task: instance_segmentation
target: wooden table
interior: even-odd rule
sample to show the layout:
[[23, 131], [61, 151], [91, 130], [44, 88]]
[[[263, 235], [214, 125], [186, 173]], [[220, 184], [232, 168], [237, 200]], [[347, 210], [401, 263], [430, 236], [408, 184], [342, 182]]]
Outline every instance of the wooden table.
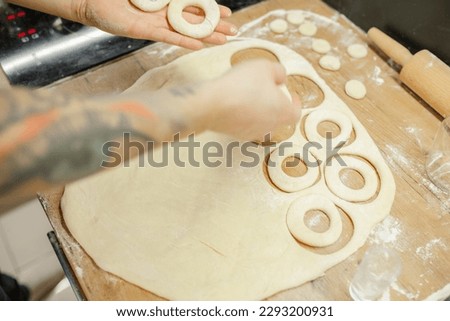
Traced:
[[[450, 235], [449, 231], [450, 215], [450, 204], [449, 195], [442, 192], [427, 178], [424, 167], [427, 152], [440, 121], [437, 115], [430, 108], [398, 82], [396, 72], [377, 54], [371, 50], [367, 59], [369, 66], [349, 63], [349, 57], [345, 55], [346, 43], [336, 43], [337, 36], [319, 27], [318, 37], [325, 38], [342, 52], [343, 68], [337, 73], [327, 72], [318, 67], [316, 56], [308, 47], [295, 49], [311, 61], [321, 76], [348, 105], [366, 128], [382, 152], [395, 177], [397, 190], [390, 217], [378, 226], [364, 247], [345, 261], [327, 271], [326, 275], [296, 288], [277, 294], [270, 298], [276, 300], [349, 300], [348, 287], [359, 261], [367, 247], [375, 243], [384, 243], [397, 250], [403, 261], [403, 268], [399, 279], [391, 288], [389, 298], [393, 300], [422, 300], [450, 283]], [[99, 269], [72, 237], [64, 225], [59, 206], [62, 190], [40, 196], [49, 219], [85, 295], [90, 300], [157, 300], [161, 298]], [[163, 44], [154, 44], [129, 55], [50, 86], [49, 90], [70, 92], [76, 94], [118, 93], [127, 88], [147, 70], [164, 64], [187, 52], [183, 49], [175, 49]], [[235, 14], [229, 19], [240, 26], [275, 9], [299, 9], [308, 10], [333, 19], [347, 30], [352, 30], [361, 41], [367, 41], [366, 35], [344, 17], [318, 0], [269, 0]], [[346, 80], [355, 76], [367, 78], [368, 99], [362, 103], [348, 98], [342, 89]], [[270, 39], [283, 43], [283, 38]]]

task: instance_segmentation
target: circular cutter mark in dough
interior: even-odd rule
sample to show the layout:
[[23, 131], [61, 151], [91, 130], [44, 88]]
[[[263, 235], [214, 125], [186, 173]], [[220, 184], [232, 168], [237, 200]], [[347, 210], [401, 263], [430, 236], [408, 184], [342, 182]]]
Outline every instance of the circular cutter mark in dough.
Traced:
[[366, 96], [367, 92], [366, 88], [363, 83], [357, 80], [349, 80], [345, 85], [345, 91], [348, 96], [357, 100], [362, 99]]
[[280, 34], [286, 32], [288, 28], [288, 25], [286, 21], [282, 19], [274, 19], [269, 25], [269, 27], [272, 32]]
[[344, 145], [350, 138], [352, 133], [353, 127], [352, 123], [349, 117], [345, 114], [341, 112], [334, 110], [324, 109], [320, 109], [309, 114], [306, 119], [304, 127], [306, 136], [309, 141], [315, 142], [319, 143], [322, 147], [323, 150], [328, 146], [327, 142], [327, 138], [322, 136], [318, 131], [318, 127], [320, 123], [327, 121], [334, 123], [339, 127], [340, 133], [332, 139], [332, 146], [333, 148], [340, 145]]
[[160, 10], [166, 6], [171, 0], [130, 0], [132, 4], [133, 4], [138, 8], [144, 11], [151, 12], [157, 11]]
[[[317, 194], [308, 194], [310, 195], [300, 197], [292, 203], [288, 210], [286, 220], [289, 231], [296, 240], [310, 246], [321, 247], [325, 247], [333, 244], [338, 240], [342, 232], [342, 220], [339, 211], [333, 202], [324, 196]], [[328, 230], [324, 232], [316, 232], [307, 227], [304, 220], [305, 214], [312, 210], [319, 210], [323, 212], [328, 216], [330, 223]]]
[[336, 71], [340, 69], [341, 65], [339, 58], [329, 55], [324, 55], [326, 56], [322, 56], [319, 61], [319, 65], [324, 69], [332, 71]]
[[356, 58], [363, 58], [367, 56], [368, 52], [366, 46], [365, 46], [361, 44], [355, 44], [351, 45], [347, 48], [347, 52], [351, 57]]
[[[220, 10], [217, 4], [214, 0], [176, 0], [170, 2], [167, 15], [171, 26], [178, 32], [187, 36], [195, 38], [203, 38], [212, 34], [220, 21]], [[204, 21], [198, 24], [193, 24], [186, 21], [182, 15], [184, 9], [190, 6], [198, 7], [203, 10], [205, 14], [205, 18]]]
[[[307, 188], [313, 185], [317, 180], [320, 174], [319, 168], [319, 164], [316, 158], [308, 151], [306, 155], [304, 155], [303, 147], [296, 145], [283, 145], [283, 144], [270, 155], [268, 167], [268, 173], [272, 181], [277, 187], [286, 192], [296, 192]], [[307, 171], [303, 176], [297, 177], [293, 177], [286, 174], [282, 167], [284, 160], [290, 157], [294, 157], [299, 159], [305, 163], [307, 167]]]
[[314, 39], [312, 43], [312, 49], [316, 52], [322, 54], [324, 54], [330, 51], [331, 50], [331, 46], [329, 42], [327, 40], [321, 39]]
[[[378, 175], [374, 168], [363, 160], [347, 155], [338, 155], [331, 160], [331, 162], [327, 162], [327, 166], [325, 168], [325, 177], [326, 183], [330, 190], [337, 196], [347, 201], [354, 202], [362, 202], [370, 199], [376, 195], [378, 187]], [[343, 183], [340, 177], [340, 172], [345, 169], [354, 170], [358, 172], [364, 179], [364, 186], [359, 189], [354, 189], [347, 186]]]
[[303, 23], [305, 18], [303, 13], [298, 11], [290, 11], [292, 12], [288, 12], [286, 18], [288, 22], [295, 25], [299, 25]]
[[307, 36], [311, 36], [315, 35], [317, 31], [317, 26], [312, 22], [307, 22], [309, 21], [302, 23], [299, 28], [299, 31], [302, 35]]

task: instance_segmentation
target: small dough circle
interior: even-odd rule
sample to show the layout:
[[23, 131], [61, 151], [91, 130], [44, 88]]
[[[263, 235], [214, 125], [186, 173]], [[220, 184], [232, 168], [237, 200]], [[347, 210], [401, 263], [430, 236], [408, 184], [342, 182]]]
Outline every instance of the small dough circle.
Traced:
[[332, 122], [339, 126], [340, 132], [337, 136], [332, 139], [332, 146], [333, 148], [341, 144], [344, 144], [350, 139], [353, 128], [352, 122], [348, 116], [342, 112], [330, 109], [320, 109], [310, 113], [307, 117], [304, 126], [305, 133], [306, 137], [309, 141], [313, 141], [321, 144], [322, 148], [326, 148], [327, 144], [327, 138], [322, 136], [318, 131], [318, 127], [321, 122], [328, 121]]
[[158, 11], [165, 7], [171, 0], [130, 0], [132, 4], [136, 6], [138, 8], [144, 11], [151, 12]]
[[[308, 188], [314, 184], [319, 176], [319, 164], [316, 158], [309, 151], [305, 158], [302, 146], [296, 145], [282, 145], [274, 151], [270, 156], [269, 160], [268, 173], [273, 183], [282, 190], [288, 192], [296, 192]], [[300, 159], [307, 165], [307, 171], [303, 176], [295, 177], [290, 176], [285, 173], [282, 168], [283, 161], [287, 158], [292, 156]]]
[[336, 71], [340, 69], [341, 66], [340, 59], [337, 57], [329, 55], [324, 55], [326, 56], [322, 56], [319, 61], [319, 65], [324, 69], [332, 71]]
[[300, 25], [299, 30], [300, 33], [305, 36], [312, 36], [316, 34], [317, 30], [317, 26], [312, 22], [306, 21]]
[[[378, 176], [374, 168], [363, 161], [357, 158], [345, 155], [338, 155], [346, 165], [341, 165], [336, 159], [336, 157], [331, 160], [331, 162], [326, 162], [331, 165], [325, 167], [325, 178], [328, 188], [337, 196], [345, 200], [352, 202], [361, 202], [366, 201], [373, 197], [376, 194], [378, 186]], [[345, 185], [340, 178], [340, 172], [344, 169], [349, 169], [356, 170], [364, 179], [364, 186], [360, 189], [353, 189]]]
[[357, 80], [349, 80], [345, 85], [345, 91], [349, 97], [359, 100], [359, 99], [363, 99], [366, 96], [367, 92], [366, 88], [363, 83]]
[[322, 54], [324, 54], [330, 51], [331, 49], [331, 47], [330, 43], [326, 40], [322, 39], [313, 39], [312, 45], [312, 49], [316, 52]]
[[269, 28], [270, 28], [272, 32], [280, 34], [286, 32], [288, 28], [288, 26], [287, 22], [283, 19], [275, 19], [269, 24]]
[[[337, 241], [342, 233], [342, 220], [339, 211], [333, 202], [324, 196], [317, 194], [310, 194], [305, 196], [297, 198], [290, 206], [287, 213], [286, 220], [288, 228], [293, 237], [297, 240], [308, 245], [318, 247], [325, 247], [331, 245]], [[328, 216], [330, 223], [328, 230], [320, 233], [313, 231], [307, 227], [304, 221], [305, 214], [311, 210], [319, 210], [324, 212]]]
[[[220, 10], [217, 3], [213, 0], [176, 0], [170, 2], [167, 15], [169, 21], [172, 27], [178, 32], [184, 35], [194, 38], [204, 38], [212, 34], [220, 21]], [[191, 24], [182, 17], [183, 9], [190, 6], [194, 6], [200, 8], [204, 11], [205, 15], [204, 21], [198, 24]]]
[[286, 18], [288, 22], [295, 25], [299, 25], [303, 23], [305, 18], [303, 12], [299, 11], [290, 11], [289, 13], [288, 11]]
[[362, 58], [366, 57], [368, 53], [367, 48], [365, 45], [359, 44], [352, 44], [347, 48], [347, 52], [351, 57], [356, 58]]

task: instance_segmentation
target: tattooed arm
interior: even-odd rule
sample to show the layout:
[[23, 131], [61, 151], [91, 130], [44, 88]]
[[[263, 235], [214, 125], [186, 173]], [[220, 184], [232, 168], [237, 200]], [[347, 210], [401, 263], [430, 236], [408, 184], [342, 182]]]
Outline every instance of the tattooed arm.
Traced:
[[0, 213], [32, 198], [36, 192], [60, 186], [98, 171], [102, 160], [102, 147], [106, 142], [119, 140], [125, 132], [131, 133], [133, 139], [157, 143], [173, 140], [174, 135], [179, 133], [183, 136], [208, 129], [230, 134], [245, 139], [258, 138], [280, 125], [296, 122], [300, 115], [299, 105], [291, 104], [278, 86], [285, 81], [285, 72], [281, 65], [260, 61], [240, 65], [221, 77], [210, 82], [166, 89], [151, 93], [145, 92], [106, 97], [73, 97], [63, 94], [38, 93], [24, 89], [0, 90]]

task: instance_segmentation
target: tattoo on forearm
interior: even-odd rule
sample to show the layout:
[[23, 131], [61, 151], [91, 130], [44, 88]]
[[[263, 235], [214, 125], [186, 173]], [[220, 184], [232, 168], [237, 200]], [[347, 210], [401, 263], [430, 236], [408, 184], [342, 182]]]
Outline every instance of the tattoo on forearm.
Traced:
[[[92, 106], [84, 101], [69, 101], [64, 98], [56, 98], [47, 105], [37, 103], [28, 114], [20, 106], [0, 95], [0, 101], [9, 103], [5, 108], [10, 114], [5, 114], [4, 110], [0, 112], [1, 117], [0, 138], [0, 203], [5, 199], [9, 201], [12, 193], [17, 200], [24, 199], [20, 193], [21, 187], [33, 180], [38, 179], [50, 186], [59, 186], [75, 179], [83, 177], [98, 171], [103, 160], [102, 147], [105, 142], [114, 140], [122, 137], [124, 132], [131, 132], [134, 139], [141, 140], [153, 141], [148, 132], [139, 130], [136, 124], [146, 117], [145, 122], [151, 128], [151, 113], [146, 107], [137, 103], [118, 103], [108, 106], [100, 105]], [[74, 105], [74, 108], [61, 108], [56, 104]], [[39, 96], [31, 95], [26, 98], [30, 101]], [[12, 112], [15, 107], [19, 107], [20, 111]], [[0, 204], [0, 213], [3, 208]]]

